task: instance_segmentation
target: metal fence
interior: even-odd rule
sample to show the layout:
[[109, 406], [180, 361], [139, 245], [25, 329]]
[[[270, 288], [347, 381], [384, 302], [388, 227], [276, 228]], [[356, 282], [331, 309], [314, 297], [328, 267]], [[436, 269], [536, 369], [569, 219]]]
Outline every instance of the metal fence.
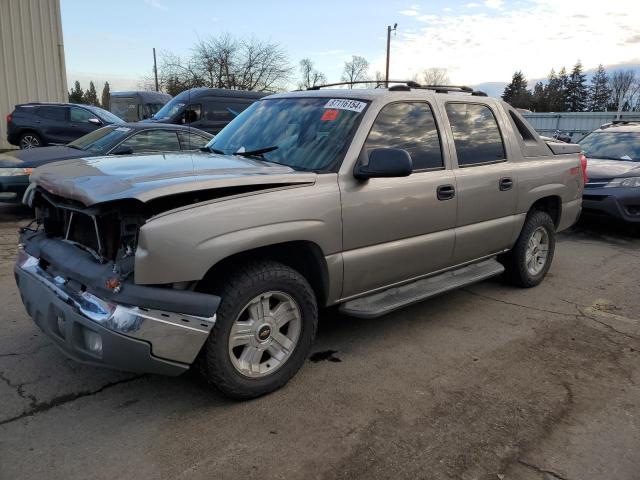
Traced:
[[[551, 137], [558, 130], [564, 133], [571, 135], [573, 142], [578, 141], [588, 133], [598, 128], [602, 125], [610, 122], [618, 118], [618, 112], [567, 112], [559, 113], [552, 112], [548, 113], [522, 113], [527, 120], [540, 135]], [[640, 112], [623, 112], [619, 114], [621, 120], [629, 120], [640, 121]]]

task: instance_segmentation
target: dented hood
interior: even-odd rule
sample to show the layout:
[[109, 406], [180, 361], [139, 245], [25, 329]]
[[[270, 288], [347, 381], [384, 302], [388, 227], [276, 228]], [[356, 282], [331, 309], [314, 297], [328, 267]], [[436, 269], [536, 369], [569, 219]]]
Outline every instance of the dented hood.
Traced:
[[316, 173], [295, 171], [289, 167], [238, 156], [191, 152], [187, 153], [167, 153], [148, 155], [118, 156], [74, 159], [40, 167], [32, 173], [30, 180], [50, 193], [78, 201], [87, 206], [119, 199], [134, 199], [145, 202], [158, 198], [181, 193], [239, 186], [287, 185], [315, 183]]

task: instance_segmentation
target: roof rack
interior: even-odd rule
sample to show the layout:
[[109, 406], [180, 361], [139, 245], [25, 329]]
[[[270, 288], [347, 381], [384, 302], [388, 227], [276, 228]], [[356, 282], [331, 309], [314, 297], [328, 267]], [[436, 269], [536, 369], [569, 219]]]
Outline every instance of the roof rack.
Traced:
[[[368, 80], [365, 81], [339, 82], [308, 87], [307, 90], [319, 90], [322, 88], [326, 88], [338, 86], [350, 86], [362, 84], [376, 84], [375, 88], [387, 88], [391, 91], [407, 91], [413, 89], [433, 90], [437, 93], [447, 93], [454, 92], [469, 93], [475, 96], [488, 96], [485, 92], [475, 90], [469, 86], [449, 85], [423, 85], [411, 80]], [[389, 88], [390, 83], [396, 84]]]

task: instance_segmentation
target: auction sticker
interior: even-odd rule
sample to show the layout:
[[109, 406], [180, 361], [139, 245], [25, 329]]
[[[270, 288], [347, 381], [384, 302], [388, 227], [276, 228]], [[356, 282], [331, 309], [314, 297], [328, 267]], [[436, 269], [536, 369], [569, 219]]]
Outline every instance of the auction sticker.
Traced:
[[324, 107], [324, 108], [329, 109], [336, 109], [353, 111], [359, 113], [363, 111], [366, 106], [366, 103], [360, 101], [348, 99], [330, 99]]

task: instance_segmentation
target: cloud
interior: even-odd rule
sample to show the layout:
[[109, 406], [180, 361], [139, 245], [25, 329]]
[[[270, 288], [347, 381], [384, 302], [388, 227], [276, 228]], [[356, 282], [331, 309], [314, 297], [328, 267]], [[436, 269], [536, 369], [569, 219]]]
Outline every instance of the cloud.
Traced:
[[450, 7], [446, 7], [442, 9], [444, 10], [442, 11], [449, 12], [453, 11], [454, 10]]
[[485, 7], [492, 9], [501, 9], [504, 3], [503, 0], [485, 0], [484, 3]]
[[144, 0], [144, 3], [155, 8], [163, 11], [167, 11], [168, 7], [157, 0]]
[[408, 9], [397, 12], [402, 15], [409, 16], [415, 16], [419, 15], [419, 12], [415, 9], [411, 8], [413, 9]]
[[[415, 19], [425, 25], [417, 31], [409, 33], [401, 31], [392, 43], [391, 72], [394, 77], [407, 78], [424, 69], [435, 66], [446, 67], [453, 82], [467, 84], [510, 79], [514, 71], [521, 69], [528, 78], [545, 78], [551, 68], [571, 67], [579, 58], [587, 69], [594, 68], [599, 64], [640, 63], [640, 53], [638, 49], [640, 16], [640, 3], [636, 0], [619, 0], [615, 2], [603, 2], [599, 0], [523, 0], [518, 7], [505, 6], [489, 11], [467, 11], [458, 14], [418, 15]], [[384, 70], [384, 55], [373, 60], [371, 71]], [[578, 11], [582, 18], [573, 18]]]
[[473, 3], [468, 3], [464, 6], [467, 8], [471, 8], [469, 9], [476, 8], [477, 8], [481, 6], [479, 3], [471, 2]]

